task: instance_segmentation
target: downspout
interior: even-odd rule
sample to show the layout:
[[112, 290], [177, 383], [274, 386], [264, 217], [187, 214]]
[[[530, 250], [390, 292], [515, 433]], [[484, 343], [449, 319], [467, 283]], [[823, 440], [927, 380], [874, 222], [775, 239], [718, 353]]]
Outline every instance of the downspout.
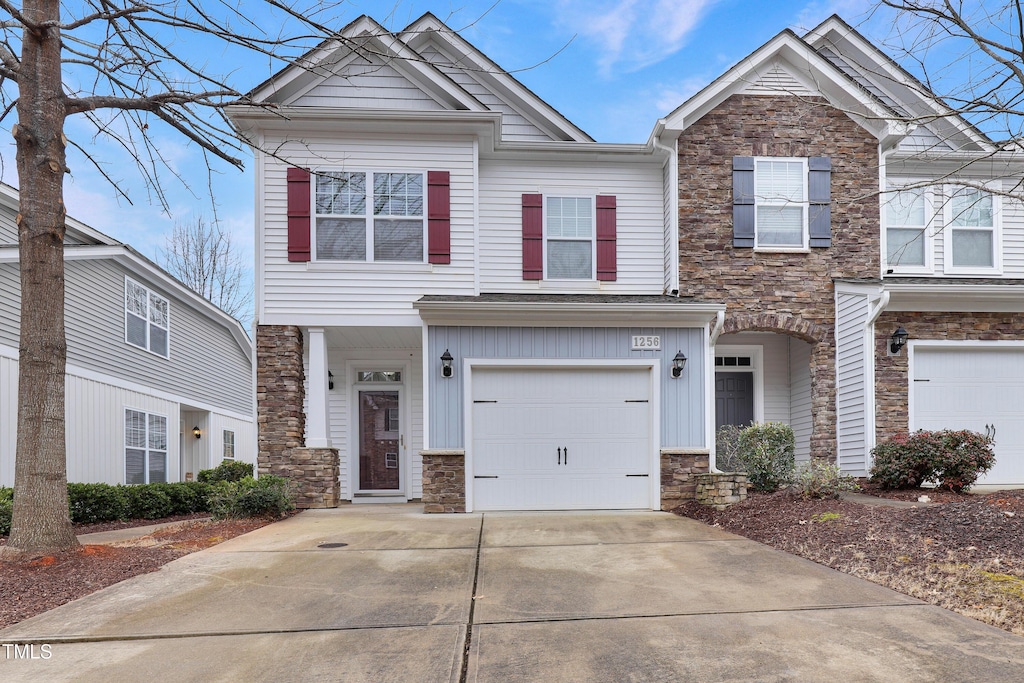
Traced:
[[672, 242], [675, 246], [671, 255], [669, 279], [670, 285], [668, 292], [678, 297], [680, 288], [679, 273], [678, 233], [679, 229], [678, 220], [679, 209], [678, 204], [678, 171], [677, 150], [662, 143], [659, 137], [664, 128], [664, 120], [660, 120], [652, 133], [650, 140], [654, 149], [665, 153], [666, 157], [664, 168], [667, 172], [669, 177], [669, 187], [673, 189], [670, 199], [667, 195], [665, 199], [672, 202], [669, 218], [670, 225], [666, 226], [673, 236]]
[[717, 311], [715, 325], [710, 329], [706, 358], [707, 370], [705, 386], [707, 412], [706, 423], [708, 450], [709, 473], [721, 473], [715, 460], [716, 437], [715, 428], [714, 403], [713, 398], [715, 394], [715, 372], [714, 368], [715, 356], [715, 345], [724, 327], [725, 319], [725, 311]]

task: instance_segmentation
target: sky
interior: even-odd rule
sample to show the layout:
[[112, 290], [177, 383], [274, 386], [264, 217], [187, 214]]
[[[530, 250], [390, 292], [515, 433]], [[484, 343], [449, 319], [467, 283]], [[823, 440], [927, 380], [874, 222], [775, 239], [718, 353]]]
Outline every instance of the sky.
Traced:
[[[523, 0], [445, 2], [418, 0], [349, 0], [337, 20], [339, 26], [365, 13], [395, 31], [430, 10], [599, 142], [646, 142], [655, 122], [779, 32], [788, 28], [802, 33], [836, 12], [872, 40], [880, 40], [891, 26], [870, 0]], [[195, 214], [215, 215], [250, 260], [252, 255], [254, 181], [249, 157], [243, 172], [218, 161], [209, 174], [203, 154], [174, 133], [160, 134], [160, 150], [184, 183], [167, 176], [169, 212], [155, 201], [124, 152], [91, 132], [81, 121], [70, 119], [65, 129], [69, 138], [89, 148], [128, 192], [131, 202], [126, 201], [74, 150], [69, 151], [70, 174], [65, 181], [65, 202], [70, 215], [156, 259], [176, 221], [186, 221]], [[211, 46], [183, 44], [181, 48], [200, 53], [210, 64], [229, 65], [231, 83], [243, 92], [263, 81], [274, 67], [263, 57], [235, 63]], [[7, 138], [0, 147], [3, 181], [16, 186], [13, 139]]]

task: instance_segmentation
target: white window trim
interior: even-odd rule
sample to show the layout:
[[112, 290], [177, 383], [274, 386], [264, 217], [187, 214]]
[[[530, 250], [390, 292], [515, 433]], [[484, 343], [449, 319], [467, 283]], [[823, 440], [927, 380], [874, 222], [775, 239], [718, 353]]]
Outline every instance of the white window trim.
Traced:
[[[310, 263], [330, 264], [330, 266], [379, 263], [403, 267], [408, 266], [425, 266], [428, 261], [428, 197], [427, 172], [423, 170], [381, 169], [342, 169], [332, 167], [315, 169], [312, 173], [312, 181], [310, 182], [311, 202], [310, 206], [311, 216]], [[397, 174], [421, 175], [422, 180], [423, 195], [422, 230], [422, 252], [420, 261], [374, 261], [373, 222], [375, 218], [373, 214], [374, 183], [372, 178], [376, 174]], [[366, 189], [366, 215], [318, 214], [316, 208], [317, 176], [321, 174], [328, 175], [334, 173], [362, 173], [367, 176]], [[361, 218], [366, 220], [365, 233], [365, 248], [366, 258], [361, 260], [326, 259], [318, 261], [317, 248], [317, 225], [320, 218]], [[416, 217], [395, 217], [409, 219]]]
[[[236, 438], [235, 430], [222, 429], [222, 459], [235, 460], [237, 451]], [[228, 456], [226, 453], [227, 449], [227, 441], [226, 436], [231, 433], [231, 443], [232, 455]]]
[[[808, 157], [783, 157], [762, 156], [754, 158], [754, 251], [771, 252], [782, 252], [809, 253], [809, 200]], [[761, 245], [760, 242], [757, 218], [757, 206], [790, 206], [796, 204], [792, 202], [763, 202], [759, 200], [759, 194], [757, 184], [757, 161], [799, 162], [802, 164], [803, 191], [804, 199], [802, 203], [802, 242], [801, 246], [775, 245]]]
[[[943, 196], [943, 251], [944, 255], [943, 270], [946, 274], [955, 275], [976, 275], [981, 276], [1002, 275], [1003, 271], [1002, 226], [1002, 207], [1001, 196], [992, 191], [1000, 189], [998, 183], [986, 183], [985, 187], [992, 197], [993, 209], [993, 225], [991, 229], [993, 233], [993, 267], [957, 267], [953, 265], [952, 214], [952, 195], [957, 188], [965, 187], [954, 183], [945, 186]], [[956, 230], [988, 231], [988, 228], [955, 227]]]
[[[750, 358], [751, 366], [718, 366], [713, 364], [713, 370], [715, 374], [719, 372], [750, 372], [753, 377], [753, 405], [754, 421], [758, 423], [764, 423], [764, 345], [718, 345], [713, 348], [713, 357], [743, 357]], [[711, 411], [714, 420], [714, 407]], [[712, 400], [714, 400], [714, 392], [712, 392]]]
[[[597, 240], [596, 234], [597, 230], [597, 193], [589, 193], [552, 191], [543, 193], [543, 265], [544, 281], [562, 283], [582, 283], [597, 282], [597, 252], [596, 248]], [[591, 276], [587, 278], [553, 278], [548, 275], [548, 214], [547, 209], [549, 197], [579, 199], [590, 199], [592, 211], [592, 231], [590, 239], [591, 245]], [[551, 238], [555, 241], [585, 241], [580, 238]]]
[[[125, 275], [125, 283], [123, 293], [123, 312], [124, 342], [129, 345], [148, 352], [158, 357], [166, 359], [170, 359], [171, 337], [171, 305], [169, 299], [156, 292], [151, 288]], [[147, 311], [146, 322], [146, 346], [139, 346], [128, 340], [128, 287], [129, 283], [146, 290]], [[154, 324], [150, 321], [148, 309], [150, 296], [154, 296], [166, 302], [167, 306], [167, 354], [161, 354], [151, 349], [150, 326]]]
[[[925, 212], [924, 237], [924, 266], [891, 265], [886, 261], [888, 252], [887, 233], [889, 228], [887, 214], [888, 200], [901, 191], [900, 186], [890, 182], [888, 188], [881, 198], [880, 203], [880, 214], [882, 218], [881, 245], [881, 255], [884, 262], [886, 272], [891, 270], [893, 274], [922, 274], [929, 275], [934, 274], [935, 270], [934, 262], [936, 221], [938, 215], [935, 209], [935, 195], [934, 188], [930, 187], [922, 188], [924, 192]], [[907, 185], [915, 185], [925, 181], [922, 179], [900, 179]], [[892, 226], [897, 230], [901, 226]]]
[[152, 449], [149, 448], [149, 416], [163, 417], [167, 426], [166, 428], [167, 448], [163, 451], [165, 458], [164, 468], [165, 482], [171, 482], [170, 474], [171, 452], [171, 433], [170, 429], [171, 423], [168, 416], [163, 414], [129, 406], [124, 406], [122, 413], [121, 432], [122, 432], [121, 467], [122, 479], [128, 486], [127, 479], [127, 451], [129, 447], [127, 443], [127, 411], [141, 412], [145, 416], [146, 432], [146, 447], [142, 449], [131, 447], [135, 450], [144, 450], [143, 462], [144, 484], [150, 484], [149, 454]]

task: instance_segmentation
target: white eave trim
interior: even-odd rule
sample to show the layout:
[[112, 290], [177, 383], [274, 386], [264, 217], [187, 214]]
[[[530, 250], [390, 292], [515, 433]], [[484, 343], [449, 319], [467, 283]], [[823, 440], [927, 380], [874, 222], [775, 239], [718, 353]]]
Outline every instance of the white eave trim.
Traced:
[[427, 324], [460, 324], [478, 326], [503, 326], [526, 325], [544, 327], [563, 327], [567, 326], [588, 327], [630, 326], [701, 327], [717, 319], [718, 313], [725, 310], [725, 304], [694, 303], [690, 304], [630, 303], [536, 302], [415, 302], [413, 306]]
[[1024, 312], [1024, 284], [1001, 285], [983, 284], [978, 285], [909, 283], [905, 284], [891, 283], [883, 283], [884, 291], [890, 295], [887, 311], [979, 312]]

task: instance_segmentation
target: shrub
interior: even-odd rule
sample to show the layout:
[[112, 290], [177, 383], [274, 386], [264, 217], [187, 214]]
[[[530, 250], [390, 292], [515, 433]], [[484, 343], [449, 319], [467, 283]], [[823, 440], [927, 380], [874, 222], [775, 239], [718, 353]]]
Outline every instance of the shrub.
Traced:
[[872, 451], [874, 462], [870, 471], [871, 479], [885, 488], [896, 489], [918, 487], [925, 483], [936, 483], [939, 487], [958, 492], [967, 491], [977, 481], [978, 477], [994, 465], [995, 458], [992, 448], [992, 440], [987, 436], [967, 430], [942, 430], [938, 431], [918, 431], [911, 435], [900, 434], [876, 446]]
[[271, 475], [263, 475], [258, 480], [248, 477], [236, 482], [221, 482], [215, 485], [209, 497], [211, 511], [215, 519], [230, 517], [240, 518], [261, 516], [280, 517], [286, 512], [295, 508], [288, 480]]
[[795, 466], [794, 452], [795, 446], [795, 438], [792, 428], [787, 424], [770, 422], [752, 425], [743, 429], [738, 442], [738, 455], [752, 488], [759, 491], [772, 492], [790, 484]]
[[208, 497], [211, 485], [199, 482], [176, 482], [172, 483], [155, 483], [147, 486], [154, 487], [167, 495], [171, 505], [170, 515], [184, 515], [208, 511]]
[[725, 472], [735, 472], [743, 470], [744, 466], [739, 457], [739, 441], [742, 429], [734, 425], [724, 425], [716, 432], [715, 451], [715, 462], [718, 469]]
[[73, 523], [86, 524], [119, 520], [126, 520], [132, 518], [129, 500], [126, 491], [127, 487], [98, 483], [85, 484], [81, 483], [69, 483], [68, 488], [70, 517]]
[[0, 535], [6, 536], [10, 534], [11, 524], [12, 520], [13, 502], [12, 498], [6, 498], [0, 497]]
[[215, 468], [200, 471], [197, 476], [197, 481], [204, 483], [229, 482], [236, 482], [248, 477], [253, 477], [253, 465], [250, 463], [224, 459], [222, 463]]
[[793, 482], [795, 486], [806, 498], [838, 498], [842, 492], [859, 490], [859, 486], [854, 480], [852, 476], [843, 474], [837, 464], [818, 459], [813, 459], [808, 462], [801, 464], [796, 470]]
[[156, 519], [173, 515], [174, 506], [170, 496], [164, 491], [160, 485], [150, 484], [148, 485], [133, 485], [124, 487], [128, 501], [130, 518]]

